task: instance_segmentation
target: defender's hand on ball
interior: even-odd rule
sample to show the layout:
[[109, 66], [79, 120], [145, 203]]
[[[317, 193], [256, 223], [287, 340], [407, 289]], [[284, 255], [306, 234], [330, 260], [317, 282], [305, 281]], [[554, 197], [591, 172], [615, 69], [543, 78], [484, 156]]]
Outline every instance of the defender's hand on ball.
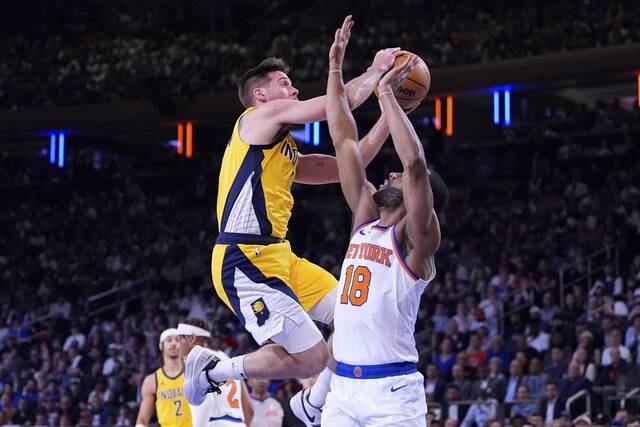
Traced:
[[329, 54], [330, 70], [338, 70], [342, 68], [342, 64], [347, 45], [351, 34], [351, 29], [353, 26], [354, 22], [351, 15], [348, 15], [344, 20], [341, 28], [336, 30], [333, 44], [331, 46]]
[[380, 70], [383, 73], [388, 71], [394, 64], [395, 60], [397, 56], [403, 53], [398, 46], [393, 48], [389, 48], [383, 49], [377, 52], [372, 63], [371, 68]]
[[390, 70], [385, 75], [380, 81], [378, 85], [379, 94], [390, 91], [394, 92], [400, 85], [419, 62], [419, 57], [414, 54], [409, 54], [409, 58], [401, 65]]

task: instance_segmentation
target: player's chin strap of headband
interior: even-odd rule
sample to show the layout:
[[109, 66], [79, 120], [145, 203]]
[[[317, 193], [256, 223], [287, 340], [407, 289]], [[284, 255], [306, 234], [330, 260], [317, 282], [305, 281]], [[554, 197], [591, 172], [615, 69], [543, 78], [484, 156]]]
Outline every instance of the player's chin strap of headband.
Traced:
[[211, 333], [205, 329], [192, 325], [183, 323], [179, 323], [177, 330], [178, 335], [194, 335], [204, 337], [211, 337]]

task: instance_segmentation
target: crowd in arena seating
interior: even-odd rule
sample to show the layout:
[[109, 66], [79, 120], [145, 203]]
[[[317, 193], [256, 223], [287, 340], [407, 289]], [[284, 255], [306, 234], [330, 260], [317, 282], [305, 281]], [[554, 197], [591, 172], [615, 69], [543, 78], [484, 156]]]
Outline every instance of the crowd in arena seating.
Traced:
[[[634, 244], [640, 238], [640, 172], [636, 161], [639, 111], [622, 113], [615, 104], [601, 104], [594, 110], [554, 112], [537, 129], [523, 128], [541, 138], [538, 145], [518, 146], [519, 128], [498, 140], [510, 140], [530, 163], [513, 175], [504, 175], [514, 160], [508, 149], [486, 161], [483, 147], [446, 153], [436, 165], [446, 180], [451, 175], [452, 201], [441, 219], [443, 240], [437, 259], [438, 275], [425, 293], [416, 330], [432, 426], [565, 426], [587, 408], [582, 398], [566, 410], [567, 399], [584, 389], [589, 393], [593, 423], [600, 414], [617, 425], [632, 425], [640, 408], [635, 400], [628, 400], [626, 414], [611, 397], [640, 386], [640, 254]], [[143, 377], [158, 366], [157, 342], [160, 331], [186, 317], [206, 317], [215, 336], [215, 345], [234, 356], [255, 346], [227, 308], [213, 294], [208, 270], [209, 250], [215, 237], [212, 172], [194, 158], [180, 185], [169, 186], [185, 161], [162, 152], [140, 155], [104, 150], [98, 162], [90, 149], [78, 151], [64, 170], [49, 166], [45, 157], [26, 160], [0, 158], [5, 206], [0, 222], [0, 261], [0, 424], [133, 426]], [[351, 221], [337, 186], [298, 188], [290, 235], [295, 250], [335, 273], [339, 268]], [[620, 261], [580, 281], [589, 268], [585, 257], [602, 248]], [[123, 294], [121, 300], [101, 299], [97, 305], [87, 305], [88, 295], [141, 282], [141, 290]], [[273, 391], [287, 409], [287, 399], [301, 387], [295, 380], [273, 383]], [[386, 149], [371, 167], [375, 181], [398, 162]], [[596, 132], [595, 143], [584, 133], [584, 122]], [[578, 281], [561, 293], [559, 271], [565, 284]]]
[[602, 3], [593, 1], [574, 2], [566, 0], [549, 3], [533, 0], [525, 2], [430, 2], [403, 0], [402, 4], [378, 0], [349, 5], [337, 0], [299, 3], [291, 0], [270, 1], [268, 8], [260, 1], [220, 2], [192, 1], [187, 8], [178, 0], [127, 2], [122, 1], [108, 2], [88, 1], [70, 8], [62, 0], [50, 1], [38, 0], [27, 5], [0, 4], [0, 109], [18, 109], [105, 102], [145, 98], [163, 106], [168, 98], [193, 96], [201, 92], [230, 89], [241, 72], [267, 55], [282, 56], [294, 66], [293, 76], [296, 82], [322, 80], [326, 72], [326, 53], [336, 27], [344, 14], [355, 13], [356, 24], [346, 66], [352, 76], [366, 69], [377, 49], [397, 45], [420, 54], [431, 67], [453, 64], [465, 64], [640, 41], [640, 6], [633, 0]]

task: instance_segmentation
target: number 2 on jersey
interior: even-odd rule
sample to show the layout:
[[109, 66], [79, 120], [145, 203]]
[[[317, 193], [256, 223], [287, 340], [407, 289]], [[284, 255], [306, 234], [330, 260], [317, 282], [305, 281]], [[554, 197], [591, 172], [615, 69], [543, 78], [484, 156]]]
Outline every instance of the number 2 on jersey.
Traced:
[[236, 396], [237, 388], [237, 382], [235, 381], [231, 381], [227, 384], [230, 384], [230, 390], [227, 396], [227, 400], [231, 408], [236, 409], [240, 407], [239, 400], [234, 396]]
[[366, 266], [356, 266], [350, 265], [346, 270], [345, 282], [340, 302], [342, 304], [349, 304], [356, 306], [361, 306], [367, 301], [371, 279], [371, 272]]

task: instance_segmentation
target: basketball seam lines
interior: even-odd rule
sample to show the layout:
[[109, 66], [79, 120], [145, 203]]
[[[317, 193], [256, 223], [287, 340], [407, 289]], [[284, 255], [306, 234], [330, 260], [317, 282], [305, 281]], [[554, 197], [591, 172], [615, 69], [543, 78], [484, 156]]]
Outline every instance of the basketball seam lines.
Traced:
[[406, 80], [408, 80], [420, 86], [424, 89], [426, 90], [424, 91], [428, 91], [426, 87], [417, 81], [410, 78], [411, 77], [406, 77]]

